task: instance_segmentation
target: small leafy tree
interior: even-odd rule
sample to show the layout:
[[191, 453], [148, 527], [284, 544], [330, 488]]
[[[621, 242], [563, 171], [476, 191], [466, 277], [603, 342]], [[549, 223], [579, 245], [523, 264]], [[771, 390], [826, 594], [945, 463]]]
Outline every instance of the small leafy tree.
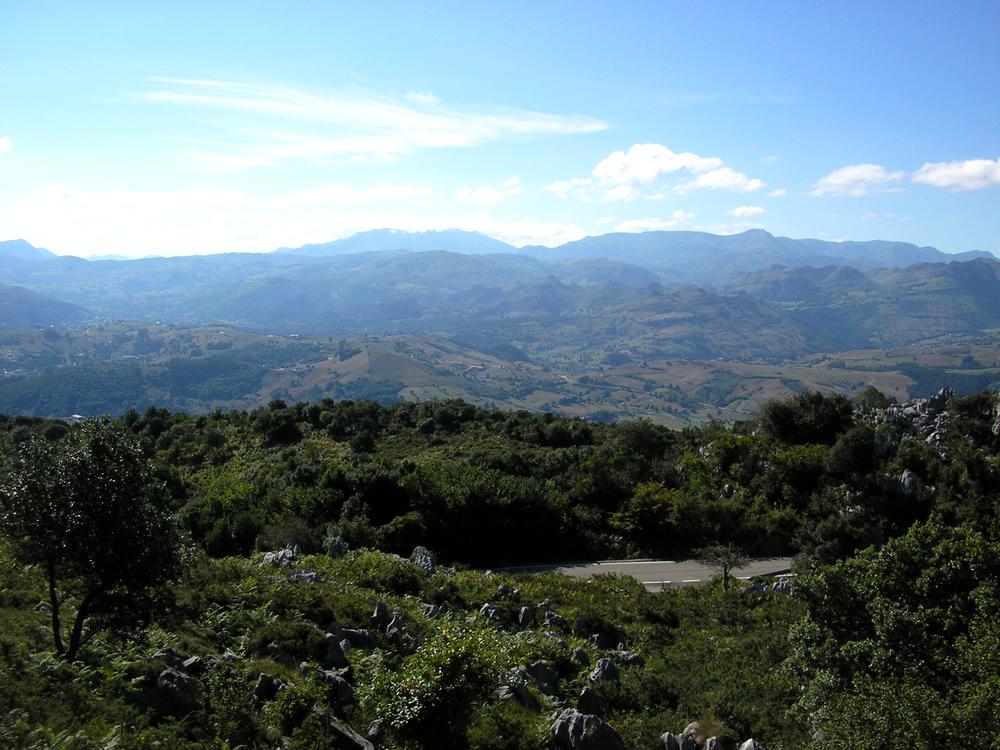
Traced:
[[[42, 565], [47, 578], [53, 639], [56, 653], [72, 661], [96, 627], [85, 635], [85, 626], [113, 625], [121, 633], [141, 623], [156, 590], [179, 571], [179, 538], [161, 485], [157, 481], [136, 437], [105, 420], [90, 420], [56, 443], [34, 439], [22, 445], [10, 476], [0, 484], [0, 530], [11, 541], [15, 554], [24, 562]], [[72, 597], [75, 601], [75, 614], [66, 644], [61, 619], [62, 606]]]
[[699, 561], [716, 569], [723, 579], [723, 590], [728, 591], [732, 570], [747, 566], [751, 560], [742, 549], [732, 544], [713, 543], [696, 551]]

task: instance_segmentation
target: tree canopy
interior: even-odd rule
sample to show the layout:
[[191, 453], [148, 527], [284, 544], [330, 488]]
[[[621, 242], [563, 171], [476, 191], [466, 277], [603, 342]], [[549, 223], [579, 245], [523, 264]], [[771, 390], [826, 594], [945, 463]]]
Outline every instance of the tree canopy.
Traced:
[[[72, 661], [85, 641], [85, 626], [89, 619], [114, 624], [119, 632], [140, 623], [157, 587], [177, 574], [179, 563], [179, 540], [167, 503], [167, 497], [136, 437], [105, 420], [91, 420], [54, 443], [36, 437], [22, 444], [10, 474], [0, 487], [0, 526], [22, 561], [42, 565], [48, 580], [55, 651]], [[76, 610], [67, 645], [64, 640], [60, 619], [62, 605], [72, 597]]]

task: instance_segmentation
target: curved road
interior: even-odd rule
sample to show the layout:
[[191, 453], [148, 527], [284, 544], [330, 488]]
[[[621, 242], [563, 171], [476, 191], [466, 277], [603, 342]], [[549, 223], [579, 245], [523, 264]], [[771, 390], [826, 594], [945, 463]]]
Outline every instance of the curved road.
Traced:
[[[693, 585], [710, 580], [717, 569], [694, 560], [647, 560], [601, 561], [586, 563], [569, 563], [561, 565], [527, 566], [507, 570], [538, 571], [552, 571], [583, 578], [602, 573], [622, 573], [636, 578], [650, 590], [656, 591], [666, 587]], [[786, 557], [752, 558], [748, 566], [733, 571], [734, 577], [743, 580], [753, 577], [775, 575], [789, 572], [792, 560]]]

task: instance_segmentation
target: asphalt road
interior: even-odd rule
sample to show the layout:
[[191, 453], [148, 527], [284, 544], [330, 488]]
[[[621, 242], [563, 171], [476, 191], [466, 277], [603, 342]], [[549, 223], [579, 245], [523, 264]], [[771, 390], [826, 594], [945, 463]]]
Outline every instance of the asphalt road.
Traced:
[[[693, 585], [707, 581], [716, 573], [715, 569], [693, 560], [670, 561], [664, 560], [629, 560], [625, 561], [609, 561], [533, 567], [532, 570], [550, 570], [577, 577], [586, 578], [599, 573], [621, 573], [633, 576], [641, 582], [650, 590], [660, 590], [667, 587]], [[791, 558], [768, 557], [764, 558], [753, 558], [748, 566], [732, 571], [735, 577], [742, 579], [788, 572], [791, 566]]]

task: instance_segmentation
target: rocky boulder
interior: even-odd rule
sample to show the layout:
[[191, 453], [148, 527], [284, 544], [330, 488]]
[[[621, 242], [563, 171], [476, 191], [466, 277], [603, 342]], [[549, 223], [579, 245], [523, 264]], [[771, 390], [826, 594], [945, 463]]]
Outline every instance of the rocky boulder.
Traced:
[[347, 668], [350, 664], [348, 660], [340, 638], [332, 633], [326, 633], [324, 639], [324, 652], [322, 662], [323, 666], [327, 668]]
[[615, 661], [609, 658], [600, 658], [595, 667], [587, 678], [592, 682], [599, 684], [614, 682], [618, 682], [620, 677], [620, 671], [618, 666]]
[[410, 561], [414, 564], [423, 569], [429, 574], [434, 574], [436, 567], [436, 560], [434, 555], [428, 548], [421, 546], [416, 546], [411, 554]]
[[715, 736], [709, 738], [704, 745], [704, 750], [738, 750], [738, 741], [734, 738], [727, 736]]
[[168, 667], [159, 674], [156, 685], [159, 698], [171, 714], [187, 713], [198, 708], [199, 704], [197, 684], [194, 679], [172, 667]]
[[275, 677], [264, 673], [260, 673], [254, 688], [254, 697], [261, 701], [268, 701], [273, 699], [280, 690], [284, 688], [284, 683]]
[[585, 686], [578, 697], [576, 708], [582, 714], [587, 714], [603, 716], [604, 712], [603, 704], [596, 692], [588, 686]]
[[281, 550], [266, 553], [260, 565], [267, 566], [284, 567], [291, 566], [298, 557], [301, 549], [296, 545], [292, 545]]
[[581, 713], [575, 709], [565, 709], [551, 726], [550, 732], [556, 748], [563, 750], [625, 750], [625, 745], [616, 730], [596, 715]]
[[328, 556], [334, 559], [339, 559], [346, 555], [349, 548], [348, 545], [341, 536], [335, 535], [330, 538], [326, 544], [326, 552]]

